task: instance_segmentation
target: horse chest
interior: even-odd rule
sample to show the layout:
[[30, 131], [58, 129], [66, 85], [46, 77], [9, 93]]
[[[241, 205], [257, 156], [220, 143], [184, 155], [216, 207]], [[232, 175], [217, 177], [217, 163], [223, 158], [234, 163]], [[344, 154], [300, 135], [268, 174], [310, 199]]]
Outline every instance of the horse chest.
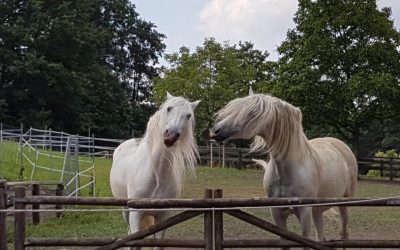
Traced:
[[271, 171], [270, 176], [265, 179], [268, 183], [265, 183], [268, 198], [269, 197], [294, 197], [315, 196], [317, 193], [317, 183], [314, 183], [315, 179], [312, 173], [301, 168], [299, 168], [295, 171], [277, 174], [279, 173], [276, 171]]

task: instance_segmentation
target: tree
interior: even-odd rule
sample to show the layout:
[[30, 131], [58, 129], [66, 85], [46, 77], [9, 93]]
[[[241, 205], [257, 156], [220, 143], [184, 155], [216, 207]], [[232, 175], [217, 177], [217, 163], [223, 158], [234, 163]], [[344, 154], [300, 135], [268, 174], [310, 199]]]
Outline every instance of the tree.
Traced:
[[393, 22], [390, 18], [391, 12], [389, 8], [378, 10], [375, 0], [322, 1], [300, 0], [299, 7], [294, 20], [297, 26], [292, 30], [288, 31], [286, 39], [277, 50], [281, 56], [278, 62], [278, 67], [276, 87], [277, 95], [301, 107], [307, 127], [318, 125], [334, 132], [351, 144], [356, 152], [360, 149], [361, 138], [369, 132], [373, 126], [384, 120], [400, 116], [398, 105], [400, 94], [400, 51], [400, 34], [393, 26]]
[[132, 129], [137, 127], [136, 118], [142, 118], [138, 111], [143, 109], [147, 113], [152, 84], [149, 80], [156, 75], [157, 70], [155, 65], [165, 46], [162, 42], [164, 36], [156, 31], [154, 24], [142, 20], [129, 0], [100, 0], [64, 1], [34, 0], [32, 1], [1, 1], [0, 6], [0, 64], [0, 118], [10, 123], [22, 122], [29, 126], [48, 126], [54, 129], [62, 129], [74, 133], [84, 133], [90, 127], [93, 132], [100, 136], [127, 137]]
[[208, 136], [208, 131], [213, 122], [213, 116], [215, 112], [232, 99], [237, 97], [246, 95], [251, 84], [255, 86], [268, 79], [268, 65], [266, 61], [268, 53], [254, 49], [253, 44], [247, 42], [232, 46], [227, 43], [221, 44], [211, 38], [205, 40], [202, 47], [198, 47], [193, 54], [188, 48], [182, 47], [179, 52], [167, 55], [166, 59], [170, 65], [169, 68], [164, 68], [163, 72], [163, 76], [155, 80], [155, 99], [157, 103], [161, 103], [165, 98], [166, 91], [170, 92], [174, 95], [180, 95], [190, 99], [191, 101], [198, 100], [202, 101], [196, 110], [196, 127], [198, 138], [203, 143]]

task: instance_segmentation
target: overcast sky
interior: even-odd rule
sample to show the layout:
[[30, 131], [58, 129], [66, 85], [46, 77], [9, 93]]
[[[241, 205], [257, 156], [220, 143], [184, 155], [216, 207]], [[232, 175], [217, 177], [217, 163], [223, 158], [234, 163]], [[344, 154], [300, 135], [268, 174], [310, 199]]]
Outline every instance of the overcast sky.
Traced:
[[[193, 51], [197, 46], [201, 46], [206, 37], [215, 37], [218, 42], [228, 41], [232, 44], [238, 43], [238, 41], [250, 41], [254, 43], [256, 48], [262, 50], [267, 50], [270, 54], [269, 59], [276, 60], [277, 56], [276, 47], [285, 39], [287, 30], [294, 27], [293, 17], [297, 9], [297, 0], [131, 0], [136, 6], [136, 10], [142, 18], [155, 24], [158, 31], [168, 36], [164, 41], [167, 47], [166, 53], [177, 52], [182, 45], [189, 47]], [[396, 28], [400, 31], [400, 0], [378, 0], [378, 8], [391, 7], [392, 11], [392, 19], [394, 20]]]

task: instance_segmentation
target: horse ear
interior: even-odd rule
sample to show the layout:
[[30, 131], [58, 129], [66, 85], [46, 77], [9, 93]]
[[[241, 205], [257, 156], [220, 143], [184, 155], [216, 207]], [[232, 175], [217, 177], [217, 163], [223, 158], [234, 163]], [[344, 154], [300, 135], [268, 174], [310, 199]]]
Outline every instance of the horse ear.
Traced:
[[196, 109], [196, 108], [200, 102], [200, 100], [195, 101], [190, 103], [193, 111], [194, 110]]
[[254, 94], [254, 93], [252, 88], [250, 85], [249, 90], [249, 96], [255, 95]]
[[301, 122], [302, 124], [302, 113], [300, 109], [301, 108], [296, 107], [297, 117], [297, 118], [300, 124]]
[[171, 95], [167, 90], [166, 94], [167, 92], [167, 100], [172, 98], [175, 96]]

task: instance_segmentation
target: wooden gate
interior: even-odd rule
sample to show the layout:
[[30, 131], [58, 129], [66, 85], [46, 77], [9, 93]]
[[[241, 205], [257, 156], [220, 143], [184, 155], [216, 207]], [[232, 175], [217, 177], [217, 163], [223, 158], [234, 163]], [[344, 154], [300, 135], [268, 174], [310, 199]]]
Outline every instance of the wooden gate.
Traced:
[[[241, 209], [250, 207], [255, 208], [281, 206], [325, 206], [329, 205], [342, 206], [400, 206], [400, 198], [283, 198], [274, 199], [260, 198], [246, 199], [236, 198], [232, 199], [222, 198], [222, 190], [205, 190], [205, 198], [201, 199], [147, 199], [135, 200], [112, 198], [73, 197], [37, 196], [25, 197], [25, 187], [16, 187], [14, 202], [15, 208], [15, 230], [14, 249], [19, 250], [28, 247], [73, 246], [77, 247], [90, 246], [96, 246], [102, 250], [119, 248], [125, 246], [191, 248], [203, 248], [209, 250], [213, 249], [263, 247], [309, 247], [315, 249], [329, 249], [346, 247], [371, 248], [400, 248], [400, 240], [340, 240], [317, 242], [303, 237], [287, 230], [282, 229], [271, 223], [248, 213]], [[82, 205], [127, 206], [133, 209], [177, 209], [183, 211], [164, 221], [148, 228], [121, 238], [113, 239], [59, 239], [55, 238], [37, 239], [25, 239], [26, 205], [38, 205], [42, 204], [66, 205]], [[224, 215], [229, 215], [277, 235], [284, 239], [267, 240], [263, 239], [254, 240], [238, 239], [224, 239], [224, 226], [223, 219]], [[148, 236], [202, 214], [204, 215], [204, 237], [200, 239], [144, 239]], [[6, 228], [4, 210], [7, 198], [4, 191], [6, 186], [5, 182], [0, 182], [0, 250], [6, 250], [5, 233]]]

